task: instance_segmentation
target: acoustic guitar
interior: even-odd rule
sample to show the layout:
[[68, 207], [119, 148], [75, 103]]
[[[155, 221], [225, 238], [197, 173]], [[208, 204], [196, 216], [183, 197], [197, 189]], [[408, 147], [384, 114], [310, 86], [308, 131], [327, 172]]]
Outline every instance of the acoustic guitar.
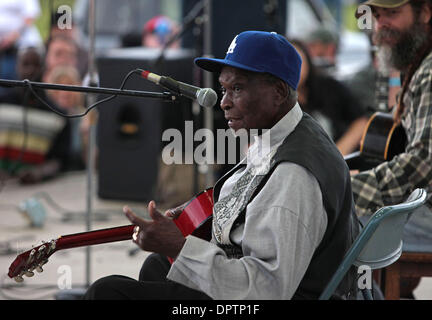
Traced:
[[407, 141], [405, 132], [402, 126], [395, 124], [392, 115], [388, 113], [376, 112], [370, 118], [364, 131], [360, 145], [360, 150], [343, 157], [351, 170], [357, 169], [361, 171], [370, 169], [385, 161], [389, 161], [396, 155], [404, 152]]
[[[134, 231], [134, 225], [127, 225], [118, 227], [66, 235], [61, 236], [54, 240], [44, 243], [18, 255], [9, 268], [8, 276], [15, 279], [18, 282], [22, 282], [24, 275], [30, 277], [34, 275], [34, 271], [43, 272], [42, 266], [48, 262], [48, 258], [54, 253], [60, 250], [126, 240], [132, 239], [132, 235]], [[188, 202], [178, 217], [173, 220], [176, 225], [185, 237], [189, 235], [193, 235], [206, 240], [210, 240], [211, 234], [211, 221], [213, 206], [213, 189], [210, 188], [197, 195]]]

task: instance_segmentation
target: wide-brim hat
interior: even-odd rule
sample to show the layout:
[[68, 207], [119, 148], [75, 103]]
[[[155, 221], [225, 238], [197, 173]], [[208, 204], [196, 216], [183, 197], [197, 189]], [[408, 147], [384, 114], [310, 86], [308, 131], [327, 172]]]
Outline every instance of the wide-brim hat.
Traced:
[[401, 6], [410, 1], [411, 0], [369, 0], [362, 3], [360, 4], [362, 5], [366, 5], [379, 7], [386, 8], [395, 8]]
[[298, 83], [300, 78], [301, 66], [302, 61], [300, 55], [285, 37], [274, 32], [254, 31], [246, 31], [237, 35], [232, 41], [228, 49], [224, 59], [208, 58], [201, 57], [194, 60], [199, 67], [210, 72], [220, 72], [223, 66], [229, 66], [249, 71], [272, 74], [284, 81], [293, 88], [297, 89]]
[[[359, 6], [364, 5], [372, 6], [373, 7], [390, 8], [394, 8], [399, 7], [409, 2], [411, 0], [369, 0], [359, 4]], [[356, 11], [355, 14], [356, 18], [358, 18], [362, 15]]]

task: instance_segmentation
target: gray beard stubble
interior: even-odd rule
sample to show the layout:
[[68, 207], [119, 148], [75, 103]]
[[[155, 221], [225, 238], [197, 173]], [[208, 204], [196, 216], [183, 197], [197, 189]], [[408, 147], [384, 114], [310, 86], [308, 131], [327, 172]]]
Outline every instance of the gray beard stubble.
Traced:
[[[428, 40], [428, 34], [423, 25], [416, 23], [412, 27], [407, 30], [402, 32], [388, 29], [381, 31], [375, 35], [375, 40], [378, 45], [378, 50], [377, 55], [379, 71], [388, 75], [391, 69], [394, 68], [400, 71], [406, 71], [409, 65], [413, 62], [417, 55], [419, 50], [425, 45]], [[399, 39], [395, 45], [391, 46], [384, 44], [380, 44], [380, 40], [386, 37], [398, 37]]]

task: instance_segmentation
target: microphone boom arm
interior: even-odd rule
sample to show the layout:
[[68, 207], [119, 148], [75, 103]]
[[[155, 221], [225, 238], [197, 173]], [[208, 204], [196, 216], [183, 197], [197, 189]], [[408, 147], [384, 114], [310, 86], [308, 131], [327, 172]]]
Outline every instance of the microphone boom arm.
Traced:
[[11, 87], [28, 87], [30, 83], [30, 85], [35, 88], [40, 88], [52, 90], [71, 91], [102, 94], [121, 95], [138, 97], [153, 98], [161, 99], [167, 102], [172, 102], [176, 101], [179, 95], [174, 93], [168, 92], [158, 93], [160, 92], [154, 92], [131, 90], [118, 89], [110, 88], [92, 87], [88, 87], [73, 85], [66, 85], [54, 84], [39, 82], [34, 82], [26, 80], [10, 80], [0, 79], [0, 86]]

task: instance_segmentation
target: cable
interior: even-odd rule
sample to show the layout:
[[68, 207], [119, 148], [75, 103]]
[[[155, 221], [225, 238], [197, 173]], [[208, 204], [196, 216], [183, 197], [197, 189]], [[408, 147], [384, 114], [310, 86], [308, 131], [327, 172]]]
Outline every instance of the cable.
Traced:
[[[58, 204], [48, 193], [44, 191], [34, 193], [30, 198], [26, 200], [33, 199], [44, 200], [53, 210], [54, 212], [59, 214], [61, 218], [57, 218], [62, 222], [79, 222], [86, 218], [85, 216], [86, 212], [84, 211], [74, 211], [63, 207]], [[94, 221], [102, 222], [107, 221], [113, 217], [122, 217], [122, 208], [103, 208], [95, 211], [94, 214]], [[31, 215], [23, 209], [20, 205], [12, 204], [6, 204], [0, 203], [0, 210], [14, 210], [20, 213], [23, 213], [27, 215]], [[142, 208], [134, 208], [135, 213], [139, 215], [145, 217], [149, 215], [145, 206]], [[0, 227], [11, 227], [1, 223]], [[50, 220], [58, 220], [54, 217], [49, 217]]]
[[[50, 105], [39, 96], [34, 89], [31, 83], [28, 79], [23, 80], [29, 90], [36, 98], [40, 102], [46, 107], [56, 114], [66, 118], [75, 118], [82, 117], [88, 114], [91, 110], [97, 106], [102, 103], [107, 102], [117, 97], [117, 95], [112, 95], [97, 102], [88, 107], [83, 113], [72, 115], [66, 114], [55, 108]], [[10, 170], [11, 176], [1, 177], [0, 175], [0, 193], [4, 188], [7, 181], [13, 179], [13, 175], [14, 171], [18, 168], [19, 163], [24, 153], [24, 149], [27, 144], [28, 127], [27, 116], [27, 108], [23, 115], [23, 127], [25, 135], [24, 136], [23, 147], [22, 147], [19, 159], [17, 159], [17, 164]], [[127, 74], [124, 78], [121, 84], [119, 89], [123, 90], [125, 86], [127, 81], [132, 74], [139, 74], [143, 71], [140, 69], [134, 69]], [[28, 98], [28, 91], [25, 92], [24, 100]]]
[[[89, 112], [98, 105], [104, 102], [110, 101], [111, 100], [117, 97], [117, 95], [112, 95], [95, 103], [90, 106], [82, 113], [77, 114], [73, 115], [69, 115], [62, 112], [51, 106], [40, 97], [39, 96], [35, 91], [32, 86], [31, 82], [27, 79], [23, 80], [23, 81], [36, 98], [45, 106], [55, 113], [63, 117], [70, 118], [76, 118], [85, 116]], [[136, 69], [131, 71], [125, 76], [119, 89], [123, 90], [126, 83], [132, 74], [135, 74], [140, 73], [140, 69]]]
[[22, 236], [14, 238], [4, 241], [0, 242], [0, 256], [4, 256], [15, 255], [19, 252], [20, 252], [20, 249], [16, 247], [14, 249], [12, 243], [17, 244], [19, 239], [20, 242], [21, 241], [27, 240], [26, 241], [32, 240], [32, 241], [36, 238], [32, 235], [28, 235], [26, 236]]
[[[45, 200], [47, 204], [57, 212], [63, 215], [62, 221], [70, 221], [80, 215], [86, 213], [83, 211], [73, 211], [60, 206], [59, 204], [55, 202], [51, 196], [46, 192], [41, 191], [34, 194], [32, 197]], [[94, 215], [95, 220], [100, 221], [104, 221], [108, 220], [109, 216], [119, 216], [121, 217], [123, 213], [121, 208], [115, 209], [99, 209], [94, 212], [95, 216]], [[134, 208], [135, 212], [139, 215], [144, 216], [147, 211], [142, 212], [141, 210]], [[85, 217], [77, 217], [80, 219]]]
[[[80, 221], [85, 218], [85, 211], [73, 211], [60, 206], [57, 202], [55, 202], [51, 196], [46, 192], [36, 192], [32, 197], [38, 199], [42, 199], [57, 213], [61, 215], [60, 221], [65, 222]], [[121, 209], [101, 209], [94, 212], [94, 221], [108, 221], [110, 217], [116, 215], [120, 215]]]

